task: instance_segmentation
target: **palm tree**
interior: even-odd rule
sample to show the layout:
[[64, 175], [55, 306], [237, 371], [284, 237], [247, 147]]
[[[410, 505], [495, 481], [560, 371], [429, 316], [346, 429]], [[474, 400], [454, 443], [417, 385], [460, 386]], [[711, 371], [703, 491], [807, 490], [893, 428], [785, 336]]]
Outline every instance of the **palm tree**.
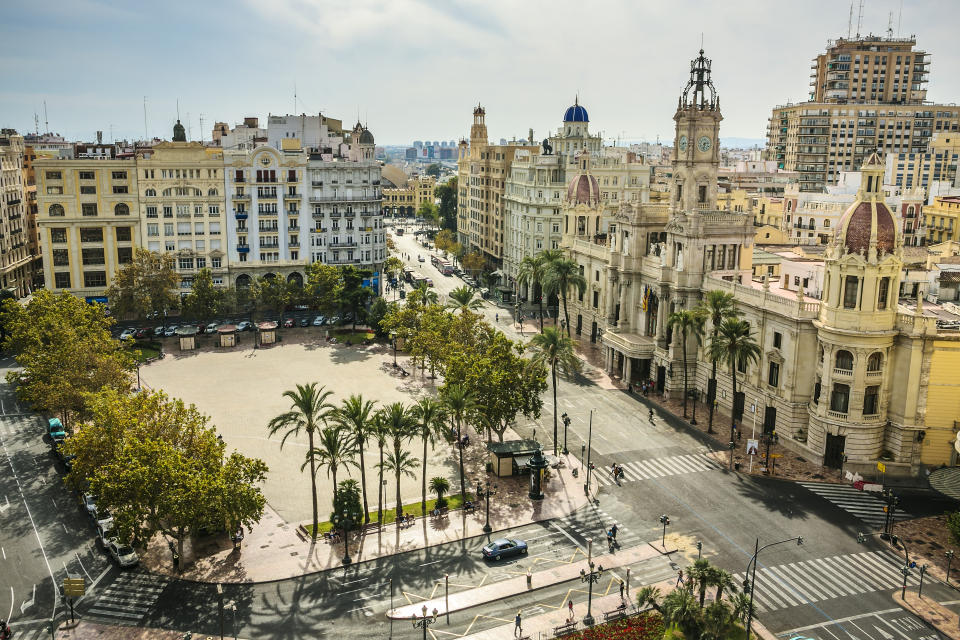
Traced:
[[313, 520], [313, 537], [317, 537], [318, 517], [314, 436], [326, 423], [335, 407], [326, 400], [332, 395], [332, 391], [325, 391], [323, 386], [318, 386], [316, 382], [305, 385], [297, 385], [297, 389], [284, 392], [283, 397], [289, 398], [292, 404], [289, 411], [275, 417], [268, 423], [269, 436], [273, 436], [281, 430], [286, 430], [281, 441], [281, 450], [288, 437], [298, 435], [302, 431], [306, 432], [308, 439], [308, 448], [306, 456], [310, 466]]
[[651, 586], [644, 586], [637, 593], [637, 606], [642, 609], [648, 604], [654, 608], [658, 612], [662, 611], [661, 608], [661, 593], [658, 587]]
[[688, 589], [680, 588], [669, 593], [663, 600], [661, 606], [662, 613], [666, 621], [673, 625], [679, 626], [681, 630], [687, 630], [694, 624], [697, 619], [698, 609], [696, 600], [692, 594]]
[[426, 503], [427, 485], [426, 472], [427, 468], [426, 461], [428, 450], [428, 444], [434, 443], [441, 434], [444, 427], [444, 413], [442, 405], [436, 399], [425, 397], [418, 400], [417, 404], [411, 409], [418, 423], [417, 428], [423, 444], [422, 467], [422, 493], [421, 512], [426, 514]]
[[[748, 322], [737, 318], [727, 318], [720, 325], [716, 338], [711, 340], [709, 349], [711, 358], [722, 360], [729, 366], [731, 374], [733, 407], [731, 411], [731, 442], [734, 442], [736, 421], [737, 391], [737, 369], [741, 366], [745, 366], [751, 361], [755, 362], [759, 360], [760, 354], [760, 348], [750, 334], [750, 326]], [[730, 468], [733, 469], [733, 449], [730, 449]]]
[[730, 594], [736, 594], [737, 590], [737, 586], [729, 572], [720, 568], [714, 568], [715, 572], [713, 576], [712, 583], [717, 589], [715, 600], [720, 601], [725, 590]]
[[382, 463], [384, 471], [391, 471], [395, 474], [396, 490], [396, 496], [395, 517], [398, 522], [403, 512], [403, 506], [401, 497], [400, 484], [401, 475], [405, 475], [411, 477], [415, 477], [414, 470], [419, 466], [419, 462], [410, 452], [400, 449], [388, 453], [384, 462]]
[[692, 335], [698, 343], [703, 337], [703, 325], [705, 318], [699, 310], [678, 310], [669, 315], [667, 325], [668, 329], [680, 331], [683, 360], [683, 418], [687, 419], [688, 373], [687, 361], [688, 357], [688, 336]]
[[699, 602], [700, 608], [703, 608], [708, 585], [711, 583], [711, 574], [712, 568], [708, 560], [702, 558], [696, 560], [692, 566], [688, 567], [686, 572], [688, 577], [688, 588], [692, 591], [695, 587], [699, 592]]
[[464, 313], [468, 311], [478, 311], [482, 306], [482, 301], [476, 297], [476, 291], [468, 286], [464, 285], [450, 292], [447, 307]]
[[531, 296], [539, 285], [542, 294], [537, 299], [540, 318], [540, 331], [543, 332], [543, 299], [544, 279], [547, 260], [545, 254], [542, 252], [534, 256], [525, 256], [519, 266], [517, 277], [517, 281], [518, 285], [526, 285]]
[[731, 636], [728, 632], [732, 622], [732, 614], [729, 605], [725, 602], [719, 601], [715, 601], [708, 606], [704, 612], [703, 618], [704, 628], [703, 632], [700, 636], [701, 640], [724, 640]]
[[437, 495], [437, 501], [436, 503], [437, 509], [445, 505], [444, 496], [449, 490], [449, 482], [446, 477], [436, 476], [430, 480], [430, 490]]
[[586, 289], [587, 285], [585, 278], [580, 272], [580, 266], [574, 260], [562, 257], [551, 261], [547, 264], [545, 278], [547, 289], [550, 293], [558, 293], [561, 297], [563, 304], [567, 336], [571, 337], [571, 331], [567, 301], [568, 292], [572, 288], [577, 290], [578, 295], [582, 295]]
[[[711, 342], [717, 339], [720, 324], [726, 319], [737, 315], [734, 295], [718, 290], [713, 290], [708, 292], [699, 307], [710, 321], [712, 326]], [[708, 433], [714, 433], [712, 428], [717, 384], [716, 380], [718, 359], [711, 358], [712, 366], [710, 386], [713, 390], [713, 396], [708, 396], [709, 410]]]
[[359, 454], [359, 466], [361, 474], [361, 486], [365, 524], [369, 524], [370, 520], [366, 485], [365, 470], [364, 449], [373, 429], [372, 419], [375, 402], [363, 399], [362, 394], [353, 394], [349, 398], [342, 400], [341, 407], [337, 409], [332, 417], [335, 423], [342, 427], [352, 435], [354, 447]]
[[[438, 304], [439, 300], [439, 297], [436, 291], [428, 287], [425, 282], [422, 282], [416, 286], [408, 297], [408, 304], [421, 304], [425, 305]], [[412, 295], [413, 300], [409, 300]]]
[[382, 525], [383, 520], [382, 513], [382, 505], [384, 496], [383, 485], [383, 475], [384, 449], [386, 445], [388, 435], [388, 431], [383, 414], [383, 408], [374, 415], [372, 423], [371, 435], [375, 440], [377, 444], [379, 452], [379, 461], [376, 466], [378, 470], [378, 498], [377, 512], [378, 516], [377, 521], [378, 525]]
[[463, 447], [459, 444], [462, 438], [461, 429], [472, 416], [476, 410], [477, 406], [474, 394], [463, 385], [457, 384], [444, 386], [440, 394], [441, 401], [456, 430], [457, 446], [459, 453], [459, 472], [461, 491], [461, 497], [465, 499], [465, 486], [463, 456]]
[[748, 611], [752, 608], [751, 601], [748, 593], [744, 591], [736, 593], [732, 598], [731, 601], [733, 608], [733, 615], [739, 620], [743, 621], [746, 619]]
[[530, 363], [548, 367], [551, 372], [553, 391], [553, 445], [554, 455], [558, 455], [558, 419], [557, 394], [558, 370], [567, 376], [580, 370], [581, 362], [576, 356], [571, 338], [564, 335], [554, 327], [548, 327], [541, 333], [533, 336], [530, 343], [535, 351]]
[[[381, 410], [381, 414], [386, 438], [392, 446], [392, 451], [388, 453], [387, 460], [393, 460], [386, 468], [393, 470], [397, 475], [398, 489], [398, 501], [397, 508], [402, 510], [402, 505], [399, 501], [399, 482], [400, 474], [408, 472], [410, 468], [408, 464], [409, 460], [414, 460], [411, 455], [403, 450], [403, 445], [416, 434], [417, 423], [410, 409], [400, 402], [394, 402]], [[396, 465], [401, 465], [404, 469], [399, 469]], [[381, 464], [385, 463], [381, 459]]]
[[[335, 498], [337, 487], [337, 473], [339, 468], [354, 464], [354, 459], [356, 455], [356, 450], [353, 436], [341, 427], [326, 427], [320, 431], [317, 446], [312, 453], [312, 458], [316, 459], [317, 468], [327, 467], [328, 476], [332, 476], [333, 484], [333, 493]], [[301, 466], [301, 471], [306, 467], [309, 461], [305, 461]]]

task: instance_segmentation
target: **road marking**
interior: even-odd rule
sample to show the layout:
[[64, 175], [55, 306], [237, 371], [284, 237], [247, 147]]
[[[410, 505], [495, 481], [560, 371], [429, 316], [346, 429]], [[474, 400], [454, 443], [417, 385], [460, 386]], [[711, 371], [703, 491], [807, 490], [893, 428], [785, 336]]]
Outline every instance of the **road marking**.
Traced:
[[442, 561], [443, 560], [436, 560], [438, 561], [433, 561], [421, 564], [418, 566], [426, 566], [438, 563]]
[[4, 513], [6, 510], [10, 508], [10, 504], [8, 496], [5, 495], [5, 504], [2, 506], [0, 506], [0, 513]]
[[797, 628], [777, 634], [780, 636], [784, 636], [801, 632], [818, 629], [837, 624], [839, 624], [870, 616], [878, 616], [890, 613], [903, 611], [900, 607], [866, 613], [859, 614], [843, 618], [829, 620], [824, 622]]
[[371, 609], [371, 607], [366, 606], [362, 606], [350, 610], [347, 612], [362, 611], [367, 609]]
[[550, 524], [571, 541], [577, 548], [582, 550], [581, 545], [564, 529], [555, 523], [552, 520]]
[[76, 552], [75, 551], [75, 555], [80, 566], [84, 573], [91, 582], [92, 582], [92, 578], [82, 563], [81, 559], [78, 553]]
[[69, 535], [70, 532], [69, 531], [66, 527], [64, 523], [61, 523], [62, 526], [65, 532], [65, 533]]
[[4, 561], [5, 559], [6, 561], [5, 549], [2, 547], [0, 547], [0, 553], [2, 553]]
[[6, 619], [8, 621], [12, 619], [13, 609], [15, 599], [14, 590], [12, 586], [10, 586], [10, 594], [11, 600], [10, 609], [8, 615]]
[[35, 601], [36, 585], [35, 583], [33, 586], [33, 592], [30, 601], [25, 601], [20, 605], [21, 616], [25, 610], [33, 605]]

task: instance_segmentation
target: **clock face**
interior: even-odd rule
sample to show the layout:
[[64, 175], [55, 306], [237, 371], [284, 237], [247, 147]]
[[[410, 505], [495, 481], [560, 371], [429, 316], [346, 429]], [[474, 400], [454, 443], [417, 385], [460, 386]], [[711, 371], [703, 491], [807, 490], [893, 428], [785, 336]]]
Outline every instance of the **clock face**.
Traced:
[[679, 139], [678, 143], [678, 147], [681, 152], [685, 152], [687, 150], [688, 142], [686, 135], [682, 135]]
[[701, 152], [705, 152], [709, 151], [711, 147], [711, 143], [710, 139], [706, 136], [701, 136], [698, 140], [698, 148]]

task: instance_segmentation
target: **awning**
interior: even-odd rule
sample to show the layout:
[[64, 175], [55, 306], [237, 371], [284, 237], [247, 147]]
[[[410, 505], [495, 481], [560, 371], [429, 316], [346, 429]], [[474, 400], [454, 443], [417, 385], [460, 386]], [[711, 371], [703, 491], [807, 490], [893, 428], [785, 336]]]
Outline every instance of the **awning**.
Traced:
[[960, 467], [948, 467], [934, 470], [928, 478], [931, 487], [942, 494], [956, 500], [960, 500]]

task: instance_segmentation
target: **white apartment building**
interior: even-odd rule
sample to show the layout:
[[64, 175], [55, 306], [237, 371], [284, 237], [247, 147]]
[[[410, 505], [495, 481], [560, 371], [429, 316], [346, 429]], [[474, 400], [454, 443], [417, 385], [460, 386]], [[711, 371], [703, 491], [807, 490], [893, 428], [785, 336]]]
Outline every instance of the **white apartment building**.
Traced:
[[282, 116], [276, 115], [268, 115], [266, 136], [268, 145], [276, 149], [281, 149], [283, 140], [298, 139], [303, 147], [323, 153], [346, 154], [347, 149], [340, 147], [346, 144], [341, 121], [327, 117], [320, 114], [315, 116], [287, 114]]

